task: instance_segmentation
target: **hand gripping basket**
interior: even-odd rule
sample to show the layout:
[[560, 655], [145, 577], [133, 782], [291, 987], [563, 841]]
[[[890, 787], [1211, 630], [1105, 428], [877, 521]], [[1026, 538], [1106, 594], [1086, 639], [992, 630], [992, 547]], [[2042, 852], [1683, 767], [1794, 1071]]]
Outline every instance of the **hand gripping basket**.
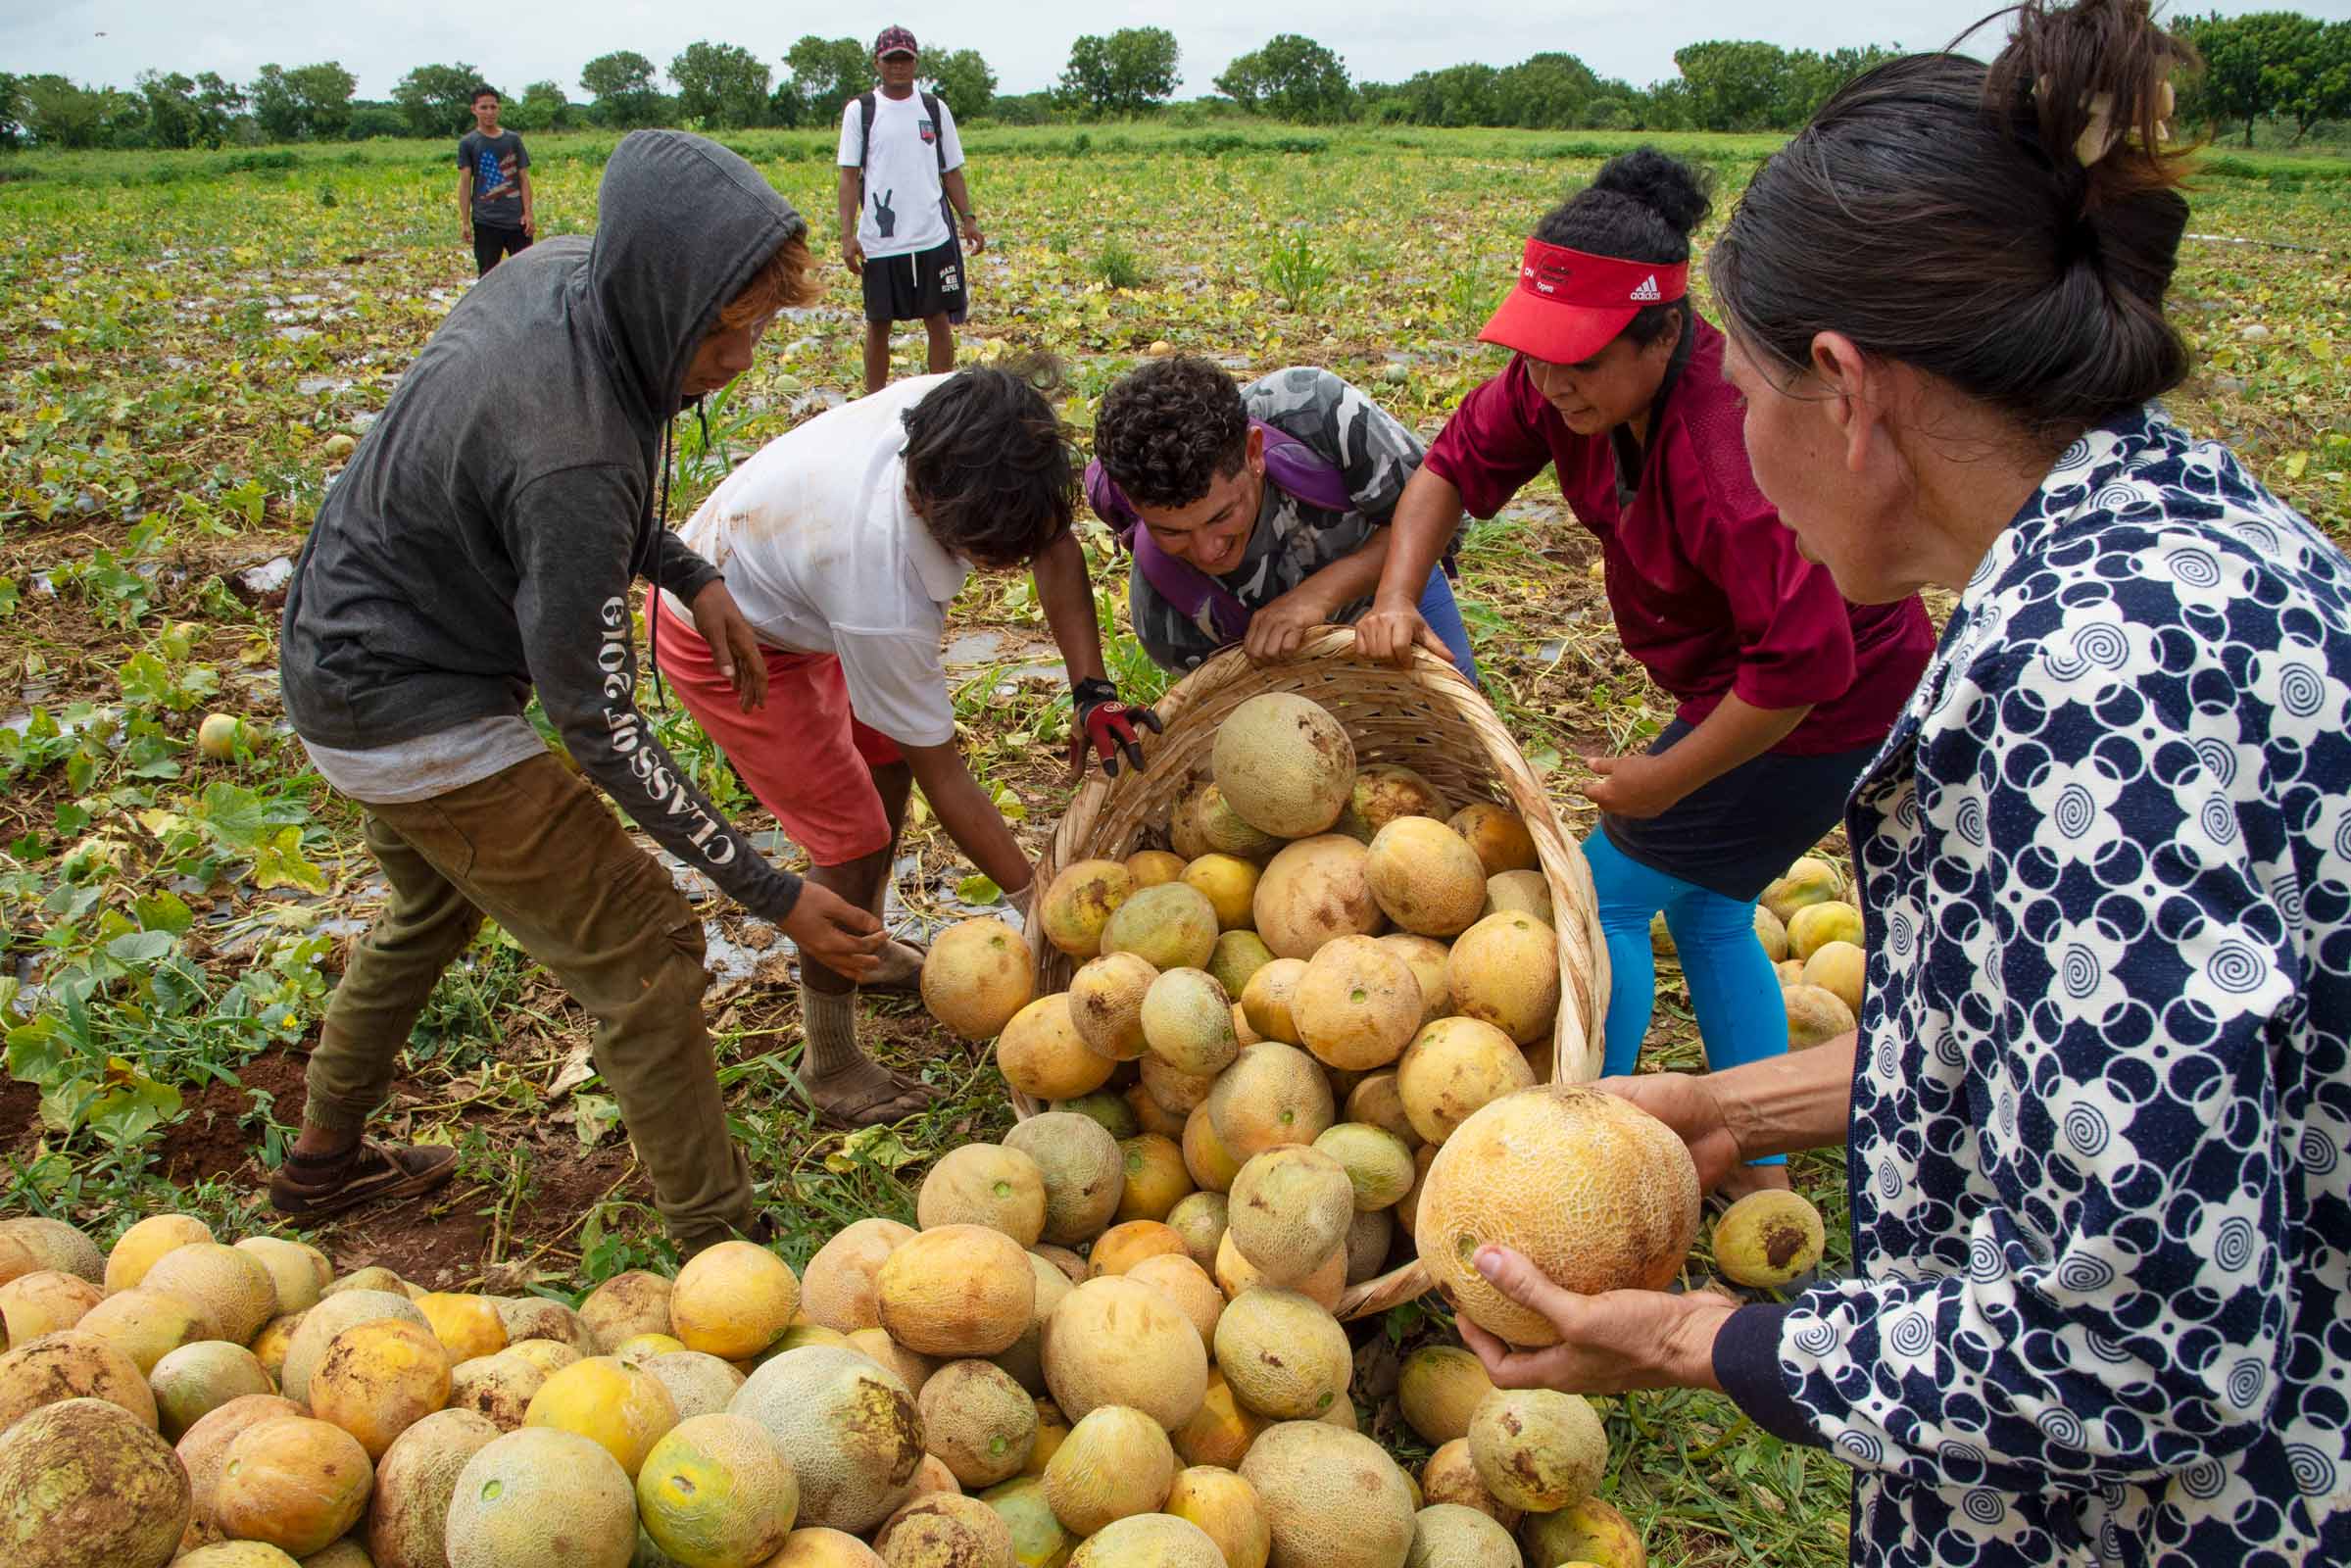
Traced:
[[[1326, 627], [1290, 662], [1255, 666], [1237, 647], [1208, 660], [1154, 705], [1165, 730], [1149, 744], [1149, 766], [1108, 779], [1094, 770], [1071, 803], [1038, 870], [1038, 889], [1048, 887], [1059, 867], [1090, 858], [1118, 859], [1145, 848], [1165, 847], [1170, 810], [1197, 780], [1208, 779], [1217, 726], [1238, 705], [1263, 692], [1292, 692], [1317, 702], [1347, 728], [1360, 764], [1396, 761], [1421, 772], [1457, 804], [1498, 799], [1521, 814], [1533, 839], [1553, 905], [1562, 999], [1552, 1030], [1553, 1073], [1560, 1082], [1596, 1078], [1602, 1059], [1600, 1025], [1607, 1004], [1607, 969], [1592, 876], [1576, 843], [1565, 835], [1533, 770], [1488, 703], [1445, 662], [1419, 649], [1409, 669], [1355, 658], [1351, 629]], [[1348, 1319], [1375, 1314], [1423, 1294], [1430, 1283], [1417, 1261], [1347, 1289], [1338, 1314]], [[1043, 937], [1040, 899], [1033, 904], [1027, 935], [1036, 958], [1036, 994], [1066, 991], [1076, 965]], [[1023, 1120], [1046, 1107], [1015, 1092], [1015, 1111]]]

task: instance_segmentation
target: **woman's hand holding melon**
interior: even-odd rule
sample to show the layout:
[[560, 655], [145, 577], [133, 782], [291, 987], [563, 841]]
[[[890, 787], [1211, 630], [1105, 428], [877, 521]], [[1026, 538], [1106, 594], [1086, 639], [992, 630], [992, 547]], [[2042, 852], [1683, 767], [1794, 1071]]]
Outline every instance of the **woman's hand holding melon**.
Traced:
[[1546, 1278], [1523, 1255], [1505, 1248], [1486, 1247], [1473, 1261], [1481, 1274], [1502, 1293], [1547, 1319], [1562, 1337], [1559, 1345], [1519, 1351], [1481, 1328], [1465, 1314], [1455, 1320], [1463, 1341], [1478, 1356], [1497, 1388], [1548, 1388], [1575, 1394], [1612, 1394], [1635, 1390], [1685, 1387], [1719, 1390], [1711, 1359], [1715, 1335], [1737, 1305], [1711, 1293], [1683, 1294], [1623, 1290], [1588, 1296], [1566, 1291]]

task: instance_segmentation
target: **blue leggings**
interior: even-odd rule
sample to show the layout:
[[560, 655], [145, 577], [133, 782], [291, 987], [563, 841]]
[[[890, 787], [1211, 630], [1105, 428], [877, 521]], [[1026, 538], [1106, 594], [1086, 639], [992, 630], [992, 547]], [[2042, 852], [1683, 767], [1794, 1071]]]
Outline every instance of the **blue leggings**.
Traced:
[[[1611, 1001], [1604, 1023], [1605, 1074], [1615, 1076], [1633, 1072], [1650, 1021], [1656, 985], [1649, 922], [1661, 908], [1683, 965], [1710, 1068], [1721, 1069], [1786, 1054], [1788, 1018], [1775, 971], [1754, 934], [1754, 901], [1737, 901], [1662, 872], [1627, 857], [1596, 826], [1582, 846], [1593, 876], [1611, 971]], [[1777, 1165], [1786, 1161], [1776, 1156], [1751, 1163]]]
[[1450, 585], [1441, 564], [1432, 570], [1417, 607], [1424, 620], [1447, 649], [1457, 669], [1474, 685], [1480, 681], [1467, 632]]

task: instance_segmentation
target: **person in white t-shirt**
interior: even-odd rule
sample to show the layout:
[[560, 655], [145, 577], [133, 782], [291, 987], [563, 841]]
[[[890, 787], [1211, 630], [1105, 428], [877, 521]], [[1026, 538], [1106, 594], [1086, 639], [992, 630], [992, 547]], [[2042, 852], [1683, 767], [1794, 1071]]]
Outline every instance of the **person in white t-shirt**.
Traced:
[[[728, 476], [680, 530], [687, 545], [719, 568], [766, 655], [766, 705], [750, 711], [678, 603], [664, 595], [655, 616], [657, 661], [686, 706], [811, 862], [808, 880], [879, 915], [911, 785], [919, 783], [935, 817], [980, 871], [1025, 907], [1034, 868], [990, 796], [961, 757], [941, 648], [947, 609], [971, 572], [1027, 569], [1073, 684], [1072, 764], [1093, 749], [1112, 773], [1118, 750], [1140, 766], [1138, 725], [1156, 730], [1155, 716], [1121, 703], [1105, 675], [1091, 583], [1072, 526], [1076, 489], [1069, 434], [1037, 385], [1053, 368], [1048, 363], [914, 378], [818, 416], [773, 441]], [[855, 981], [803, 956], [801, 1000], [808, 1049], [802, 1075], [820, 1111], [845, 1124], [872, 1124], [913, 1114], [927, 1095], [865, 1056], [856, 1041]], [[919, 975], [921, 950], [893, 941], [866, 985], [910, 988]]]
[[894, 24], [880, 32], [874, 50], [879, 86], [845, 104], [839, 146], [838, 205], [846, 265], [861, 281], [866, 323], [863, 363], [868, 395], [888, 381], [891, 332], [896, 320], [922, 320], [928, 337], [928, 371], [952, 370], [955, 361], [954, 326], [964, 321], [969, 292], [956, 225], [975, 255], [986, 250], [962, 172], [963, 156], [951, 111], [935, 93], [915, 91], [919, 48], [910, 30]]

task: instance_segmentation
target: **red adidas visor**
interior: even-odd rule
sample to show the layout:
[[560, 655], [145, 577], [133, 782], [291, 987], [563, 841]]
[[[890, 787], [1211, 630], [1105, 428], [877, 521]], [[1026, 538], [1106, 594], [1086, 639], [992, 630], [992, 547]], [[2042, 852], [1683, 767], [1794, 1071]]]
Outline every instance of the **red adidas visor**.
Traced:
[[1481, 330], [1480, 338], [1553, 365], [1574, 365], [1590, 359], [1617, 337], [1643, 306], [1682, 299], [1687, 292], [1689, 264], [1661, 265], [1592, 254], [1529, 238], [1526, 244], [1518, 283]]

